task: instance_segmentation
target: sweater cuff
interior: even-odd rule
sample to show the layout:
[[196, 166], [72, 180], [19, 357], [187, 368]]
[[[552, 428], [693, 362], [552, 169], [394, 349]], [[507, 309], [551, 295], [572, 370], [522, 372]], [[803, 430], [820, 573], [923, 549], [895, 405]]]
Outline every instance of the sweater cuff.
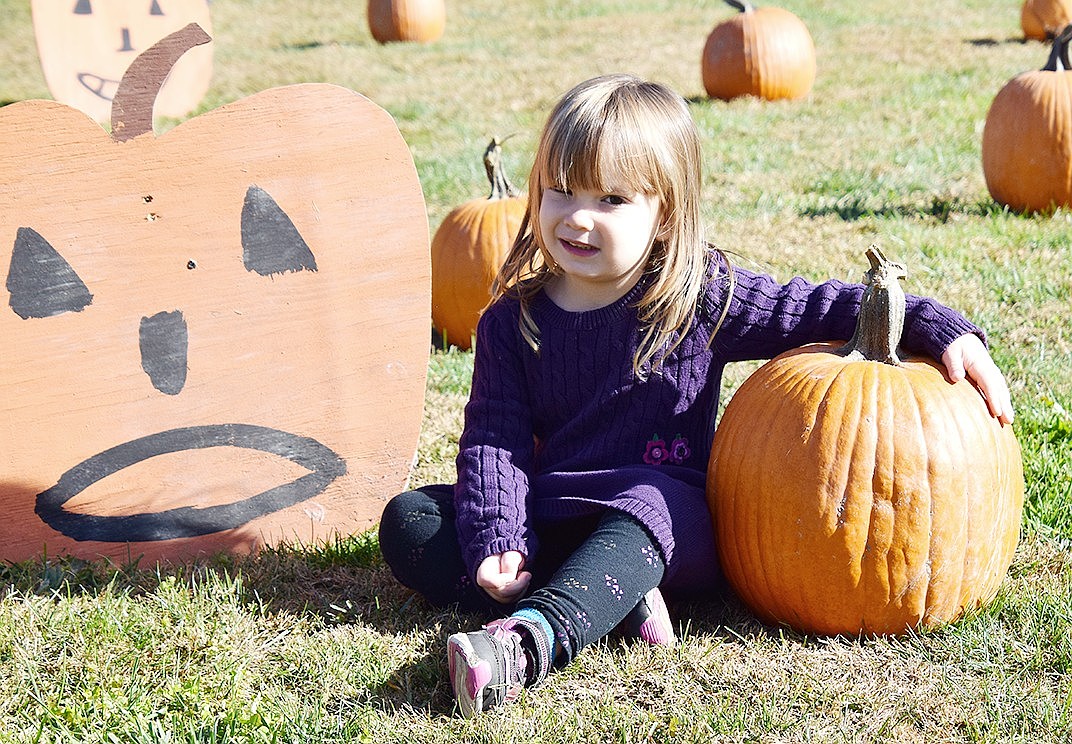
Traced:
[[988, 342], [984, 331], [969, 321], [961, 314], [951, 310], [930, 299], [923, 299], [913, 308], [901, 341], [906, 349], [917, 353], [921, 352], [939, 362], [946, 348], [956, 339], [967, 334], [977, 335], [986, 347]]

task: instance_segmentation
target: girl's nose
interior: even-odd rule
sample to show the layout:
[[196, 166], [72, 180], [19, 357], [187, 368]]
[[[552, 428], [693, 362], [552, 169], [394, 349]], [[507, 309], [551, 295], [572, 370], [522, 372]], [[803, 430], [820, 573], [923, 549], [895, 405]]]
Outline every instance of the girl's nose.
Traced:
[[582, 205], [574, 205], [566, 214], [563, 221], [571, 229], [586, 231], [592, 229], [593, 225], [592, 212]]

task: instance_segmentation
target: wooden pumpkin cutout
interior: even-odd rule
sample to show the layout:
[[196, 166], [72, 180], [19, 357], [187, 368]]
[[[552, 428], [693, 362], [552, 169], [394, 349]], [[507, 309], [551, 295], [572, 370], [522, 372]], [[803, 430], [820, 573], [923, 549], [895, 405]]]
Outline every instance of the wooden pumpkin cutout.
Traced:
[[[123, 74], [136, 57], [159, 40], [191, 23], [196, 23], [207, 33], [212, 33], [208, 0], [31, 0], [33, 23], [38, 51], [47, 86], [55, 100], [81, 110], [99, 122], [109, 121], [111, 103]], [[156, 101], [156, 114], [176, 118], [186, 115], [198, 105], [210, 86], [213, 61], [212, 44], [204, 44], [186, 54], [173, 68]]]
[[49, 101], [24, 101], [0, 108], [0, 272], [5, 271], [6, 302], [0, 307], [0, 399], [5, 410], [0, 428], [0, 559], [17, 560], [55, 554], [171, 559], [224, 550], [243, 552], [282, 541], [312, 542], [373, 527], [386, 499], [403, 488], [417, 445], [429, 348], [430, 292], [429, 234], [423, 197], [409, 150], [388, 113], [357, 93], [334, 85], [304, 84], [270, 89], [204, 114], [155, 138], [145, 100], [183, 50], [208, 38], [193, 23], [140, 56], [118, 89], [112, 136], [75, 108]]

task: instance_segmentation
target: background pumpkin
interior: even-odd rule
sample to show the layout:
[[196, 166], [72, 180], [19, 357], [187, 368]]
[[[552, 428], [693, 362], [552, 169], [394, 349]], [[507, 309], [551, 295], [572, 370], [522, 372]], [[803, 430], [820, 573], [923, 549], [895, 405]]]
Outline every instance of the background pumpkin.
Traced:
[[1072, 73], [1069, 58], [1069, 44], [1072, 39], [1072, 26], [1066, 26], [1053, 41], [1049, 57], [1043, 69], [1023, 72], [1007, 82], [994, 98], [986, 116], [982, 137], [982, 165], [987, 188], [995, 201], [1014, 210], [1043, 212], [1072, 205]]
[[444, 33], [446, 21], [446, 9], [444, 0], [368, 0], [367, 17], [372, 36], [379, 43], [406, 41], [428, 43], [438, 40]]
[[1024, 488], [1019, 446], [1011, 428], [993, 420], [977, 390], [967, 381], [949, 385], [938, 365], [922, 357], [898, 361], [895, 348], [903, 325], [904, 297], [895, 278], [904, 269], [870, 250], [872, 267], [855, 337], [847, 344], [813, 344], [785, 353], [762, 366], [740, 386], [726, 408], [715, 435], [708, 471], [708, 493], [723, 570], [742, 600], [766, 623], [788, 625], [802, 632], [828, 634], [898, 634], [915, 627], [950, 621], [993, 597], [1012, 560], [1019, 533]]
[[488, 197], [470, 200], [454, 208], [444, 219], [434, 234], [431, 247], [432, 281], [432, 321], [444, 342], [465, 350], [470, 349], [480, 313], [489, 301], [492, 281], [504, 261], [519, 230], [527, 208], [527, 202], [510, 183], [503, 170], [501, 141], [494, 137], [484, 152], [484, 166], [491, 188]]
[[716, 25], [707, 38], [701, 59], [701, 69], [704, 88], [710, 97], [727, 100], [746, 95], [753, 95], [767, 100], [796, 99], [806, 96], [813, 86], [817, 73], [816, 55], [813, 40], [805, 24], [794, 13], [778, 7], [755, 7], [747, 0], [724, 0], [739, 11], [737, 15]]
[[1024, 32], [1025, 38], [1043, 41], [1053, 38], [1067, 25], [1072, 21], [1072, 0], [1024, 0], [1021, 9], [1021, 26]]
[[0, 309], [0, 394], [7, 402], [0, 434], [1, 559], [8, 561], [57, 556], [174, 559], [223, 550], [244, 552], [281, 541], [311, 543], [368, 529], [377, 522], [385, 500], [404, 486], [417, 444], [426, 378], [430, 284], [426, 209], [411, 155], [391, 117], [367, 98], [337, 85], [307, 84], [271, 88], [186, 121], [157, 138], [152, 131], [152, 99], [178, 55], [209, 38], [193, 23], [139, 55], [120, 84], [113, 107], [111, 136], [81, 111], [49, 100], [21, 101], [0, 109], [0, 267], [6, 268], [8, 299]]

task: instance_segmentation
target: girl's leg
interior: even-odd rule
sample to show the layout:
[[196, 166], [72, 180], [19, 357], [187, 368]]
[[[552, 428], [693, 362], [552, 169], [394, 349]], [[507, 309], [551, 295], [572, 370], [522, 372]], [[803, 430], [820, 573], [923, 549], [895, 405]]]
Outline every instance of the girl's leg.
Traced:
[[554, 664], [561, 667], [572, 660], [583, 647], [605, 636], [621, 623], [645, 599], [661, 603], [661, 597], [654, 591], [663, 578], [665, 566], [661, 553], [648, 532], [634, 517], [615, 510], [607, 510], [592, 533], [565, 561], [546, 584], [519, 602], [517, 613], [523, 617], [535, 610], [551, 628], [557, 651]]
[[[669, 626], [661, 596], [656, 589], [665, 571], [663, 560], [646, 529], [631, 516], [612, 510], [605, 513], [591, 533], [552, 576], [548, 583], [520, 601], [513, 615], [487, 624], [482, 630], [452, 634], [448, 640], [447, 657], [452, 686], [460, 710], [466, 718], [515, 699], [523, 688], [541, 683], [552, 665], [564, 666], [586, 645], [604, 636], [630, 615], [640, 611], [641, 621], [661, 612]], [[659, 605], [653, 611], [648, 602]]]
[[496, 604], [469, 579], [457, 540], [452, 485], [433, 485], [397, 495], [387, 504], [381, 517], [379, 532], [380, 548], [386, 562], [399, 582], [419, 593], [435, 606], [442, 607], [457, 602], [464, 611], [488, 611]]

